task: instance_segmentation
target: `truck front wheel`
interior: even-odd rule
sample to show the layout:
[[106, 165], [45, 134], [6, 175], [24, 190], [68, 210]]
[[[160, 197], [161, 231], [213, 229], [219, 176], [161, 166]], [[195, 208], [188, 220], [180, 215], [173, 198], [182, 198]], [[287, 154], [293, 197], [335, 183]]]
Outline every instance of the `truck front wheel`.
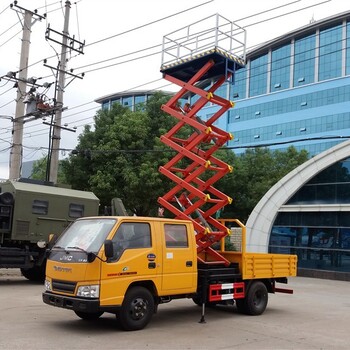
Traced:
[[254, 281], [250, 286], [245, 298], [236, 300], [236, 305], [239, 312], [249, 315], [261, 315], [265, 311], [268, 301], [268, 292], [266, 287], [264, 283], [260, 281]]
[[124, 330], [130, 331], [143, 329], [149, 322], [154, 312], [154, 308], [155, 306], [153, 297], [149, 290], [143, 287], [132, 287], [126, 294], [120, 311], [117, 315], [121, 328]]
[[90, 313], [86, 312], [78, 311], [74, 311], [77, 316], [84, 320], [95, 320], [99, 318], [103, 313], [103, 312]]

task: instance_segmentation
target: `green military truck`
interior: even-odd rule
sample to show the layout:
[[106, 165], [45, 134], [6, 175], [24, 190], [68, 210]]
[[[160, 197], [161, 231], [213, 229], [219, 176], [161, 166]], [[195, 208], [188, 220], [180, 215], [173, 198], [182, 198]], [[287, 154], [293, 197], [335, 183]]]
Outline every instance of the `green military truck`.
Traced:
[[0, 268], [20, 268], [23, 276], [30, 280], [43, 281], [45, 276], [46, 252], [50, 235], [58, 235], [75, 219], [85, 216], [98, 215], [99, 207], [99, 199], [91, 192], [79, 191], [55, 186], [49, 183], [37, 182], [25, 179], [14, 181], [10, 180], [0, 183]]

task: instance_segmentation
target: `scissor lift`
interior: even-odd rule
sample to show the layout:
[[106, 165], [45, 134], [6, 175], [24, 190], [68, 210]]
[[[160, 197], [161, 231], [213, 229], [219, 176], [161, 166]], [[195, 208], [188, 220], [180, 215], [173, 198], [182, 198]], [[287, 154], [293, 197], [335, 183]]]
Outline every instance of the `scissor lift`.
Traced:
[[[217, 150], [233, 138], [231, 134], [215, 126], [215, 122], [229, 109], [233, 107], [234, 103], [215, 94], [216, 90], [226, 81], [234, 79], [234, 73], [237, 68], [245, 64], [245, 30], [219, 15], [214, 15], [163, 37], [163, 50], [161, 71], [165, 79], [177, 85], [181, 88], [161, 109], [176, 118], [178, 122], [171, 130], [161, 137], [162, 142], [178, 152], [166, 165], [160, 167], [159, 171], [173, 181], [176, 185], [167, 193], [158, 199], [159, 204], [174, 214], [176, 218], [189, 219], [193, 222], [196, 232], [197, 249], [199, 261], [206, 264], [221, 264], [230, 265], [230, 262], [217, 251], [212, 248], [213, 244], [218, 242], [231, 232], [224, 225], [214, 218], [215, 214], [226, 205], [231, 203], [233, 199], [212, 186], [226, 174], [233, 170], [231, 166], [220, 160], [213, 155]], [[199, 118], [197, 113], [209, 103], [214, 104], [219, 107], [213, 115], [207, 120]], [[189, 127], [192, 131], [189, 137], [183, 138], [183, 129]], [[183, 99], [190, 97], [195, 101], [192, 105], [188, 103], [182, 104]]]

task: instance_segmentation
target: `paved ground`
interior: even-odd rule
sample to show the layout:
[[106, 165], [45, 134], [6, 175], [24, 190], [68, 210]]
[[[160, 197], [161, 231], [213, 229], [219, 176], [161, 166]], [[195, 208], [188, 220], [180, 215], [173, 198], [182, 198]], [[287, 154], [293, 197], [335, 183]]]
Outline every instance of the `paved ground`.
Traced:
[[124, 332], [119, 330], [113, 315], [104, 314], [98, 321], [88, 322], [78, 319], [73, 312], [48, 306], [42, 303], [41, 296], [43, 289], [42, 285], [32, 283], [22, 278], [17, 270], [0, 270], [0, 350], [27, 349], [118, 349], [209, 349], [213, 350], [230, 349], [350, 349], [350, 282], [325, 280], [298, 277], [290, 279], [289, 287], [294, 289], [294, 295], [280, 294], [270, 295], [268, 308], [263, 315], [256, 317], [240, 315], [231, 307], [207, 308], [205, 325], [198, 323], [200, 316], [200, 308], [194, 305], [191, 300], [179, 300], [160, 306], [158, 312], [146, 329], [135, 332]]

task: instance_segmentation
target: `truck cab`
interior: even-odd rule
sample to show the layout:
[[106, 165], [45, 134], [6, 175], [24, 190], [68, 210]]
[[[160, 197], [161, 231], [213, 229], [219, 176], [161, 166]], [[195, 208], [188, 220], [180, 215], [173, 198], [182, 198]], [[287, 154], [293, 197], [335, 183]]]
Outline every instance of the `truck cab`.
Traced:
[[49, 253], [46, 270], [45, 291], [43, 295], [43, 301], [48, 304], [73, 310], [78, 316], [84, 319], [98, 318], [104, 312], [110, 312], [116, 315], [123, 329], [134, 330], [143, 328], [149, 321], [157, 306], [161, 302], [194, 294], [197, 289], [197, 258], [195, 236], [191, 221], [140, 217], [91, 217], [79, 219], [72, 223], [57, 241]]

